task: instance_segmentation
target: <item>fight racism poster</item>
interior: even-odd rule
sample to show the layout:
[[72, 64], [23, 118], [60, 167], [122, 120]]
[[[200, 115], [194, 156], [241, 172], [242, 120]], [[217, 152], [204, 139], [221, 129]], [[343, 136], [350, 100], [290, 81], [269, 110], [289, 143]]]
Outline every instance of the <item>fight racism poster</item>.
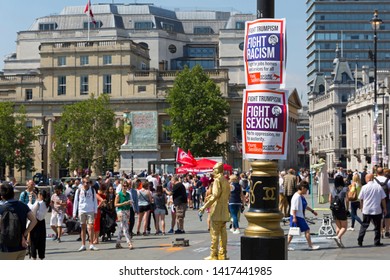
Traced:
[[286, 159], [288, 124], [288, 92], [285, 90], [271, 90], [265, 89], [263, 90], [244, 90], [243, 97], [243, 118], [242, 122], [243, 136], [243, 154], [245, 159]]
[[246, 22], [245, 31], [244, 56], [245, 68], [246, 89], [250, 89], [267, 88], [275, 89], [276, 88], [285, 88], [285, 64], [286, 60], [285, 55], [285, 19], [256, 19], [258, 20]]

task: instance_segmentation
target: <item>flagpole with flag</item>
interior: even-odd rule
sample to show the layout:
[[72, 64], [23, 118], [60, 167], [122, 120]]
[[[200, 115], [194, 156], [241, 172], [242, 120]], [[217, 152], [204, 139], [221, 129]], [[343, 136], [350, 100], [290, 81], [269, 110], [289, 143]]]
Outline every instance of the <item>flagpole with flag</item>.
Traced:
[[84, 13], [87, 15], [88, 19], [88, 42], [90, 39], [90, 24], [91, 20], [95, 25], [96, 23], [96, 21], [95, 21], [93, 13], [91, 7], [91, 1], [89, 0], [88, 1], [84, 10]]

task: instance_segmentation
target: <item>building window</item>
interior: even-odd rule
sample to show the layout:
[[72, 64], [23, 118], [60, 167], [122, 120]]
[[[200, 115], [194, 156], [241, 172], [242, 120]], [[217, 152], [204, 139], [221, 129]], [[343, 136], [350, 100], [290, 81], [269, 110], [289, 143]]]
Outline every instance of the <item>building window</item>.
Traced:
[[242, 140], [242, 128], [241, 121], [235, 121], [233, 122], [234, 124], [233, 137], [236, 141], [241, 142]]
[[163, 21], [162, 25], [162, 29], [167, 31], [172, 32], [174, 31], [174, 25], [169, 23], [164, 23]]
[[169, 120], [163, 120], [162, 137], [162, 142], [165, 143], [170, 143], [171, 141], [171, 132], [169, 128], [171, 125], [171, 121]]
[[56, 27], [59, 26], [55, 23], [40, 23], [39, 26], [39, 30], [42, 31], [54, 30], [58, 28]]
[[66, 76], [59, 76], [58, 79], [58, 95], [66, 95]]
[[25, 92], [25, 99], [28, 100], [32, 100], [33, 98], [33, 93], [32, 89], [26, 89]]
[[245, 28], [245, 22], [241, 21], [239, 21], [235, 23], [235, 29], [240, 30], [244, 30]]
[[112, 91], [111, 84], [112, 79], [111, 75], [104, 75], [103, 78], [103, 93], [107, 94], [111, 94], [111, 89]]
[[104, 24], [100, 21], [96, 21], [96, 24], [92, 22], [88, 21], [84, 22], [83, 23], [83, 27], [84, 29], [88, 29], [88, 25], [89, 23], [89, 28], [92, 29], [97, 29], [102, 27], [103, 25]]
[[80, 79], [80, 94], [83, 95], [87, 95], [89, 92], [89, 87], [88, 83], [89, 81], [89, 77], [87, 76], [81, 76]]
[[214, 32], [212, 28], [207, 26], [205, 27], [194, 27], [194, 34], [214, 34]]
[[146, 86], [138, 86], [138, 92], [146, 92]]
[[57, 65], [60, 66], [65, 66], [66, 64], [66, 57], [64, 56], [60, 56], [58, 57], [58, 61]]
[[80, 59], [80, 65], [88, 65], [89, 63], [89, 56], [81, 56]]
[[103, 63], [104, 65], [108, 65], [112, 64], [112, 56], [110, 55], [103, 55]]
[[141, 70], [147, 70], [147, 65], [143, 62], [141, 62]]
[[134, 29], [141, 30], [149, 30], [153, 28], [153, 22], [135, 22]]
[[26, 127], [30, 129], [33, 128], [33, 124], [32, 121], [26, 121]]

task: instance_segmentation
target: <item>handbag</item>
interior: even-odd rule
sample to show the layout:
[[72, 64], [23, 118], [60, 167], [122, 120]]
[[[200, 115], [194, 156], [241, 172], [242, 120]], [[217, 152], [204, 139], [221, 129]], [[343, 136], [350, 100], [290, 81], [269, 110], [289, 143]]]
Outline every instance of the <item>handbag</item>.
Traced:
[[293, 226], [289, 228], [289, 232], [288, 235], [293, 236], [300, 236], [301, 232], [301, 231], [299, 227], [295, 227]]

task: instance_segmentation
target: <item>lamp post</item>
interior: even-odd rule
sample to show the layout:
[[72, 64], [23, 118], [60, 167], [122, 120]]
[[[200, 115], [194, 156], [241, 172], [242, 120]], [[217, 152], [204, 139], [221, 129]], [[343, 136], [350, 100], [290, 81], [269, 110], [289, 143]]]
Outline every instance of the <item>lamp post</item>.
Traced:
[[[43, 177], [44, 177], [44, 146], [46, 145], [47, 141], [47, 135], [43, 126], [42, 126], [38, 135], [39, 145], [40, 143], [41, 149], [41, 173]], [[43, 179], [45, 182], [46, 180], [43, 178]]]
[[374, 165], [378, 164], [377, 153], [377, 149], [378, 145], [377, 140], [377, 122], [378, 114], [377, 93], [377, 32], [379, 29], [383, 21], [378, 17], [378, 10], [376, 10], [375, 9], [373, 18], [370, 21], [372, 27], [374, 31], [374, 52], [373, 56], [374, 62], [374, 112], [374, 122], [373, 129], [374, 145], [372, 163]]
[[231, 145], [230, 148], [230, 149], [232, 153], [232, 165], [234, 171], [235, 165], [235, 155], [236, 147], [235, 145]]
[[67, 157], [66, 155], [67, 161], [67, 175], [69, 178], [70, 174], [69, 170], [70, 168], [70, 155], [72, 148], [71, 143], [70, 145], [69, 140], [66, 145], [66, 153]]
[[133, 163], [134, 165], [133, 161], [134, 157], [133, 158], [134, 153], [132, 148], [131, 153], [131, 172], [132, 176], [134, 173], [134, 169], [133, 168], [134, 166]]

